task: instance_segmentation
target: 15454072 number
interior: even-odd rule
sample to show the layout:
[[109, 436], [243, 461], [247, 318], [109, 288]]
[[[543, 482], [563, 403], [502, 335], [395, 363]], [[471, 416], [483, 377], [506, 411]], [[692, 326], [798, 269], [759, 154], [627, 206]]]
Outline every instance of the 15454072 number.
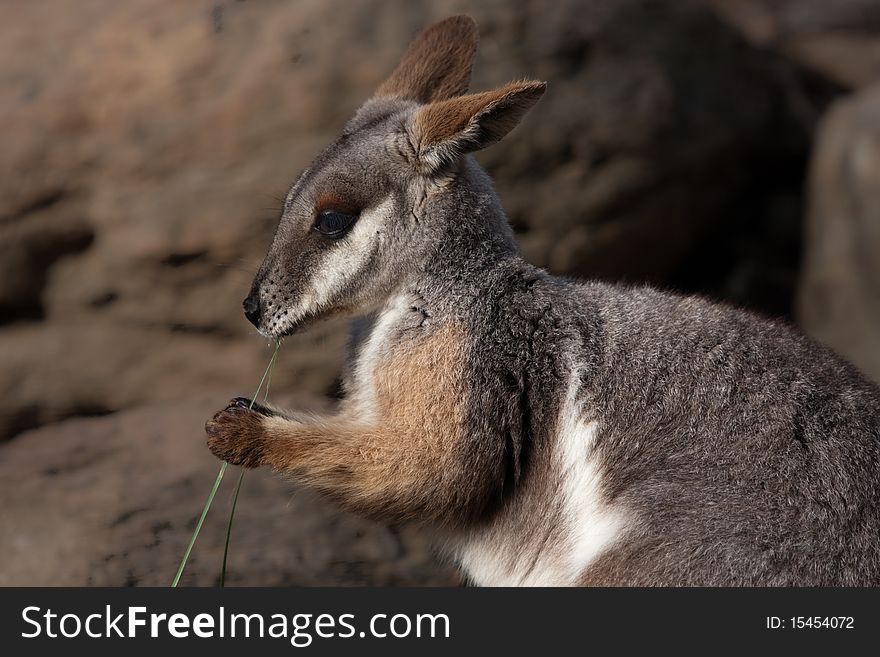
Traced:
[[796, 616], [785, 618], [774, 616], [768, 616], [766, 619], [766, 629], [854, 629], [854, 618], [849, 616]]

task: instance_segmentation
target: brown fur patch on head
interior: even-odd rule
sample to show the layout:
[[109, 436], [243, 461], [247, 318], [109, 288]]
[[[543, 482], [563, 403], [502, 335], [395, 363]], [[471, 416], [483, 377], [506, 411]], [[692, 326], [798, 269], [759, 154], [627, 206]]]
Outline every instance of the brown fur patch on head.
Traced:
[[392, 74], [377, 90], [376, 97], [391, 97], [413, 100], [424, 103], [450, 98], [467, 92], [470, 79], [472, 64], [478, 41], [478, 31], [475, 21], [467, 16], [455, 16], [439, 22], [427, 28], [411, 43], [398, 66]]
[[318, 214], [325, 211], [330, 210], [341, 212], [354, 215], [362, 210], [356, 201], [351, 198], [332, 191], [325, 191], [320, 194], [315, 203], [315, 213]]

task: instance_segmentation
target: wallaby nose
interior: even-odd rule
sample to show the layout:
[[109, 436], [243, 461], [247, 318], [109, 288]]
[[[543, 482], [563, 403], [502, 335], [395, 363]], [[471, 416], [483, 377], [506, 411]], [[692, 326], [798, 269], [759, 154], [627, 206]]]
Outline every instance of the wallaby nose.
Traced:
[[243, 302], [243, 307], [245, 315], [247, 318], [254, 326], [259, 327], [259, 323], [261, 312], [259, 297], [255, 290], [247, 296]]

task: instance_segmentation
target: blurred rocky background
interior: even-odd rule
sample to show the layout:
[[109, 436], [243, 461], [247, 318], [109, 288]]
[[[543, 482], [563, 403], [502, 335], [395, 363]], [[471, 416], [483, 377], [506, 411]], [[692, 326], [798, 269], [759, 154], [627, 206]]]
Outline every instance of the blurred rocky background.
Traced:
[[[456, 12], [476, 17], [483, 36], [472, 89], [486, 89], [524, 75], [551, 81], [547, 96], [508, 140], [480, 155], [493, 176], [528, 259], [558, 274], [644, 282], [706, 295], [799, 323], [880, 380], [880, 3], [875, 0], [437, 0], [53, 1], [0, 3], [0, 555], [0, 584], [162, 585], [170, 581], [218, 466], [203, 444], [203, 422], [231, 396], [251, 393], [272, 351], [242, 317], [240, 305], [270, 239], [287, 186], [393, 67], [407, 42], [422, 26]], [[352, 518], [265, 472], [246, 476], [229, 565], [232, 584], [456, 584], [458, 576], [431, 555], [427, 537], [410, 529], [388, 528]], [[330, 322], [286, 341], [273, 381], [273, 398], [299, 406], [325, 406], [339, 368], [345, 327]], [[216, 584], [232, 478], [227, 478], [183, 583]]]

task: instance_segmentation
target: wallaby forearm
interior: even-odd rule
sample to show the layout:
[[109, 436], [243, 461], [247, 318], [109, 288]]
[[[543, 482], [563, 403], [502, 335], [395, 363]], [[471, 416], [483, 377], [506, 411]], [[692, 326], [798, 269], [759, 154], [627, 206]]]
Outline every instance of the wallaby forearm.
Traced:
[[482, 493], [475, 481], [466, 482], [456, 475], [465, 471], [461, 463], [454, 463], [463, 454], [456, 438], [441, 431], [410, 431], [387, 422], [370, 425], [341, 417], [298, 415], [296, 420], [282, 415], [248, 412], [244, 405], [232, 404], [208, 423], [209, 435], [222, 424], [228, 429], [232, 425], [239, 440], [211, 443], [215, 453], [230, 462], [249, 467], [268, 466], [280, 472], [291, 474], [299, 481], [317, 490], [349, 510], [378, 519], [393, 521], [426, 521], [450, 524], [465, 515]]

